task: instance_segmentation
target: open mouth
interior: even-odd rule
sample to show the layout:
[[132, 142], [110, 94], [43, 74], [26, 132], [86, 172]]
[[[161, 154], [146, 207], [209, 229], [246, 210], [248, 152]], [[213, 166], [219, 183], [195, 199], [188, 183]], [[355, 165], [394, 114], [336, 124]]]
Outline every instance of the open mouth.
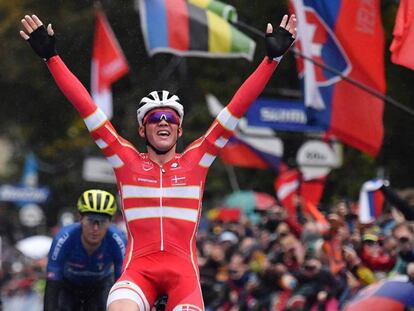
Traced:
[[161, 131], [157, 131], [157, 135], [162, 137], [166, 137], [170, 136], [170, 132], [166, 130], [159, 130]]

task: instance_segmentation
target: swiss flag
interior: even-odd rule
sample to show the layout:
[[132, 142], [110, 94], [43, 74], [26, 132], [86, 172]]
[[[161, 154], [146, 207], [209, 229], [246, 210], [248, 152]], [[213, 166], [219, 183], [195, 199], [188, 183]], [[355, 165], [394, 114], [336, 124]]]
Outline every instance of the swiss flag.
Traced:
[[91, 90], [92, 96], [95, 102], [102, 110], [109, 119], [112, 117], [112, 99], [111, 84], [115, 82], [129, 71], [129, 67], [125, 57], [103, 11], [98, 9], [96, 12], [96, 19], [91, 70]]
[[399, 6], [395, 22], [393, 33], [394, 37], [390, 47], [390, 50], [392, 54], [391, 57], [392, 62], [398, 64], [402, 65], [414, 70], [414, 57], [413, 53], [414, 45], [414, 1], [410, 0], [401, 0]]

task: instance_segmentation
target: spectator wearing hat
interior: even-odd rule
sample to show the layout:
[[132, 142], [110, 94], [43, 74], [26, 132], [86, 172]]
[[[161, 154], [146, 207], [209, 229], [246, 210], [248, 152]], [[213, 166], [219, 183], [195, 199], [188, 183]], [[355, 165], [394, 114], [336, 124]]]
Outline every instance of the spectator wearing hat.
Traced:
[[234, 232], [230, 231], [224, 231], [218, 236], [217, 241], [221, 246], [223, 248], [227, 262], [229, 261], [232, 255], [238, 248], [239, 238]]
[[396, 259], [393, 255], [386, 253], [382, 245], [382, 241], [377, 234], [373, 233], [365, 233], [362, 237], [361, 259], [364, 264], [365, 265], [372, 270], [375, 271], [389, 272], [395, 264]]

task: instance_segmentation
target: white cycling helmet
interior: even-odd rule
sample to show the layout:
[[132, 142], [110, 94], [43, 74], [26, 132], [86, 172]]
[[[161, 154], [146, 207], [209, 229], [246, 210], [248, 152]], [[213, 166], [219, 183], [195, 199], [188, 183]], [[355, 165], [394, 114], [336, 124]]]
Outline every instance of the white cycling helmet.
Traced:
[[165, 90], [161, 91], [153, 91], [146, 96], [147, 97], [142, 98], [139, 104], [137, 111], [137, 117], [139, 125], [140, 126], [144, 125], [142, 123], [145, 116], [149, 111], [158, 108], [170, 108], [174, 110], [178, 113], [180, 120], [180, 127], [183, 121], [184, 113], [184, 108], [180, 101], [179, 96], [171, 94]]

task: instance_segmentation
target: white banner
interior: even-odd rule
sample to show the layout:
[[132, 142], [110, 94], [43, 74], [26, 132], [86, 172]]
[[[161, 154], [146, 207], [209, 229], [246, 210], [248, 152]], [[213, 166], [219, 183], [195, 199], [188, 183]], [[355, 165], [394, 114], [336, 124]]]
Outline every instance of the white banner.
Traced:
[[115, 175], [113, 169], [109, 163], [105, 158], [93, 157], [89, 157], [84, 160], [83, 169], [83, 179], [87, 181], [95, 182], [112, 183], [116, 183]]

